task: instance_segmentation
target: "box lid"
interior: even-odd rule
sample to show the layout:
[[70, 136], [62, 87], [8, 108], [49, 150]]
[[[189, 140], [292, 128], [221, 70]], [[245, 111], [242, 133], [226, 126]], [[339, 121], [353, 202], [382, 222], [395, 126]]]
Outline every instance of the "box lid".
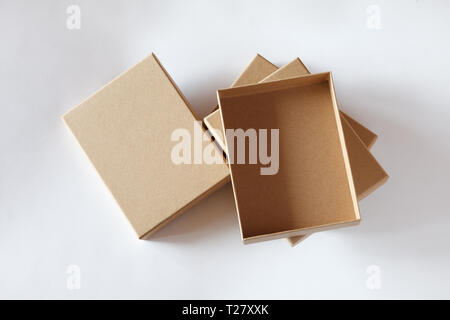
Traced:
[[[205, 196], [228, 181], [229, 171], [226, 164], [204, 164], [178, 165], [173, 162], [171, 157], [174, 145], [173, 134], [176, 129], [180, 129], [194, 137], [194, 131], [205, 132], [189, 104], [153, 53], [119, 76], [79, 105], [64, 115], [63, 119], [74, 135], [128, 219], [140, 239], [146, 237], [161, 227]], [[210, 145], [211, 141], [202, 140], [202, 146]]]

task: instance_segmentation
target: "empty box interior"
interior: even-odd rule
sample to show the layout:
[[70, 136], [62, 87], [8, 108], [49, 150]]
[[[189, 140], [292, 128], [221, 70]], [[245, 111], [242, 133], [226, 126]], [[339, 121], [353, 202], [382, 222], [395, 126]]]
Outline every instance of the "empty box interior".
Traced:
[[[325, 73], [222, 90], [217, 91], [224, 129], [256, 129], [260, 138], [259, 129], [279, 129], [279, 156], [278, 173], [271, 175], [262, 175], [260, 169], [267, 165], [248, 163], [250, 139], [246, 139], [245, 147], [246, 163], [240, 164], [230, 158], [231, 176], [242, 236], [245, 243], [304, 234], [321, 230], [358, 223], [360, 218], [356, 197], [341, 124], [335, 98], [332, 81], [329, 73]], [[272, 154], [276, 148], [271, 144], [271, 134], [268, 134], [268, 149]], [[234, 145], [233, 137], [227, 136], [227, 146]]]

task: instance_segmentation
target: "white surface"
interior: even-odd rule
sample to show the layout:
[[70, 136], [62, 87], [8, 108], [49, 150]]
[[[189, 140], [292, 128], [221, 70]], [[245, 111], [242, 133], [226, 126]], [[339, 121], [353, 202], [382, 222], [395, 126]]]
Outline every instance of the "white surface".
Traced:
[[[450, 187], [450, 81], [449, 2], [442, 1], [290, 1], [283, 4], [277, 1], [187, 1], [0, 1], [1, 72], [0, 163], [0, 298], [450, 298], [450, 207], [448, 202]], [[215, 89], [229, 86], [257, 52], [281, 66], [298, 55], [313, 72], [333, 70], [340, 107], [380, 135], [372, 151], [391, 176], [387, 184], [361, 203], [362, 224], [358, 227], [316, 234], [294, 249], [283, 240], [245, 246], [241, 244], [231, 187], [225, 187], [162, 230], [154, 241], [138, 241], [119, 209], [93, 168], [60, 119], [62, 114], [153, 50], [199, 113], [205, 116], [216, 103]], [[72, 3], [81, 7], [81, 30], [68, 30], [66, 9]], [[66, 285], [69, 265], [80, 266], [82, 288], [70, 291]], [[366, 24], [368, 6], [374, 4], [380, 7], [381, 30], [369, 29]], [[373, 291], [366, 283], [369, 276], [366, 271], [372, 264], [380, 267], [382, 288]]]

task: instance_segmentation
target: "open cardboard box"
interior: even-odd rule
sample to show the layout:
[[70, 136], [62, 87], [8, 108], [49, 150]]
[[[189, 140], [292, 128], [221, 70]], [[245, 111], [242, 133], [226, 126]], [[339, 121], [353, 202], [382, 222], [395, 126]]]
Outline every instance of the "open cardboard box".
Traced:
[[[366, 137], [366, 143], [370, 145], [375, 141], [376, 135], [353, 119], [340, 112], [341, 119], [353, 176], [357, 197], [360, 200], [372, 192], [386, 181], [388, 177], [386, 173], [376, 160], [368, 150], [363, 142], [352, 128], [359, 128], [358, 132]], [[298, 57], [291, 62], [271, 74], [261, 81], [262, 82], [284, 79], [310, 73]], [[209, 115], [204, 120], [205, 125], [215, 137], [217, 142], [221, 147], [225, 147], [219, 109]], [[264, 58], [257, 56], [252, 62], [247, 69], [257, 67], [257, 61], [262, 61], [261, 65], [267, 65]], [[302, 236], [294, 237], [288, 239], [291, 244], [294, 245], [305, 239], [306, 235]], [[348, 118], [353, 123], [353, 127], [347, 122]]]
[[[140, 239], [147, 238], [156, 231], [200, 200], [229, 181], [229, 170], [226, 164], [206, 164], [178, 165], [171, 161], [171, 154], [174, 145], [172, 135], [176, 129], [183, 128], [193, 137], [195, 130], [207, 136], [194, 111], [156, 57], [152, 54], [102, 88], [86, 100], [63, 116], [63, 119], [74, 135], [116, 200]], [[212, 146], [217, 148], [214, 143], [202, 140], [203, 147]]]
[[276, 174], [262, 175], [265, 165], [260, 161], [255, 164], [248, 163], [252, 153], [256, 150], [248, 143], [244, 143], [245, 163], [236, 162], [235, 142], [239, 143], [239, 138], [226, 134], [232, 183], [243, 242], [247, 243], [306, 234], [316, 231], [357, 224], [360, 220], [357, 199], [355, 191], [341, 123], [330, 73], [322, 73], [283, 80], [219, 90], [218, 97], [224, 132], [229, 129], [255, 130], [258, 137], [258, 151], [260, 156], [261, 142], [263, 138], [260, 129], [279, 129], [279, 144], [270, 138], [266, 140], [273, 159], [279, 146], [278, 169]]

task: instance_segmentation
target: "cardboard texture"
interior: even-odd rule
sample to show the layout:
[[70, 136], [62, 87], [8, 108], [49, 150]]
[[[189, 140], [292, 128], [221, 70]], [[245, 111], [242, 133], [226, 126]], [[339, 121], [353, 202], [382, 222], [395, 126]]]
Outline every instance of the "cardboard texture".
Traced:
[[[296, 77], [301, 75], [310, 74], [310, 72], [298, 57], [288, 64], [282, 67], [283, 71], [281, 72], [274, 72], [274, 74], [268, 76], [260, 82], [279, 80], [286, 79], [292, 77]], [[375, 142], [377, 138], [377, 135], [352, 118], [348, 115], [341, 111], [340, 110], [340, 115], [346, 119], [348, 124], [352, 127], [355, 132], [367, 147], [370, 148]]]
[[[178, 88], [154, 55], [152, 54], [121, 75], [62, 117], [74, 135], [123, 211], [139, 238], [146, 238], [200, 200], [227, 182], [229, 178], [229, 170], [226, 164], [214, 164], [176, 165], [171, 160], [171, 152], [174, 144], [171, 140], [171, 135], [176, 128], [186, 128], [194, 137], [194, 130], [204, 130], [198, 122], [198, 118]], [[212, 144], [205, 140], [203, 144]]]
[[[346, 120], [349, 119], [341, 112], [340, 114], [349, 157], [357, 196], [359, 201], [375, 190], [387, 180], [388, 176], [384, 170], [368, 150], [362, 141]], [[288, 64], [279, 69], [261, 81], [264, 82], [289, 78], [310, 73], [301, 61], [297, 58]], [[210, 115], [205, 120], [205, 124], [211, 132], [216, 132], [214, 128], [221, 128], [222, 125], [220, 117], [220, 112], [216, 113], [219, 117]], [[305, 239], [305, 236], [300, 236], [288, 239], [291, 245], [294, 245]], [[222, 130], [216, 141], [219, 145], [225, 147], [218, 141], [225, 141], [219, 138], [223, 136]], [[371, 132], [368, 130], [361, 130], [361, 132]]]
[[342, 111], [340, 111], [341, 115], [342, 116], [346, 119], [349, 124], [368, 149], [370, 149], [376, 141], [378, 137], [377, 135], [370, 130], [365, 127], [360, 123]]
[[[231, 87], [241, 86], [256, 83], [278, 70], [278, 67], [273, 64], [263, 57], [261, 55], [257, 54], [245, 69], [236, 80], [232, 83]], [[212, 137], [214, 137], [216, 142], [223, 151], [225, 148], [223, 141], [220, 137], [222, 133], [222, 127], [221, 118], [218, 110], [218, 106], [216, 106], [211, 114], [204, 118], [204, 122], [208, 129]]]
[[[356, 192], [359, 201], [382, 185], [388, 179], [388, 175], [366, 147], [353, 128], [349, 123], [348, 118], [356, 126], [363, 126], [340, 111], [340, 115], [349, 158]], [[289, 78], [304, 74], [309, 72], [299, 58], [297, 58], [274, 73], [266, 78], [262, 80], [262, 82]], [[302, 236], [288, 239], [292, 246], [305, 239]], [[372, 131], [366, 130], [360, 130], [365, 136], [369, 142], [373, 140], [373, 135], [366, 133]]]
[[[239, 86], [258, 83], [266, 77], [268, 82], [276, 79], [268, 79], [269, 75], [277, 70], [278, 68], [263, 57], [258, 54], [247, 67], [237, 80], [233, 83], [231, 87]], [[224, 135], [221, 131], [222, 126], [219, 112], [216, 107], [213, 112], [204, 118], [204, 122], [211, 134], [216, 139], [216, 143], [225, 151], [224, 139], [220, 138]], [[367, 147], [371, 148], [377, 139], [377, 135], [357, 121], [345, 113], [341, 111], [341, 115], [345, 117], [356, 133]], [[296, 59], [301, 65], [302, 70], [284, 71], [290, 73], [290, 75], [286, 74], [285, 78], [298, 76], [304, 74], [309, 74], [309, 72], [300, 59]]]
[[279, 68], [273, 64], [263, 57], [261, 55], [257, 54], [246, 68], [236, 80], [235, 80], [231, 86], [232, 87], [254, 84], [258, 82], [271, 74]]
[[[327, 229], [357, 224], [360, 219], [357, 201], [341, 123], [330, 73], [324, 73], [227, 89], [218, 91], [218, 98], [224, 129], [262, 129], [275, 128], [279, 129], [279, 172], [273, 175], [260, 175], [261, 164], [239, 164], [230, 159], [231, 177], [243, 242], [247, 243], [306, 234]], [[245, 153], [249, 155], [249, 143], [245, 143]], [[227, 145], [231, 145], [232, 141], [227, 136]], [[271, 143], [267, 149], [273, 151]], [[302, 152], [297, 152], [300, 145]]]

